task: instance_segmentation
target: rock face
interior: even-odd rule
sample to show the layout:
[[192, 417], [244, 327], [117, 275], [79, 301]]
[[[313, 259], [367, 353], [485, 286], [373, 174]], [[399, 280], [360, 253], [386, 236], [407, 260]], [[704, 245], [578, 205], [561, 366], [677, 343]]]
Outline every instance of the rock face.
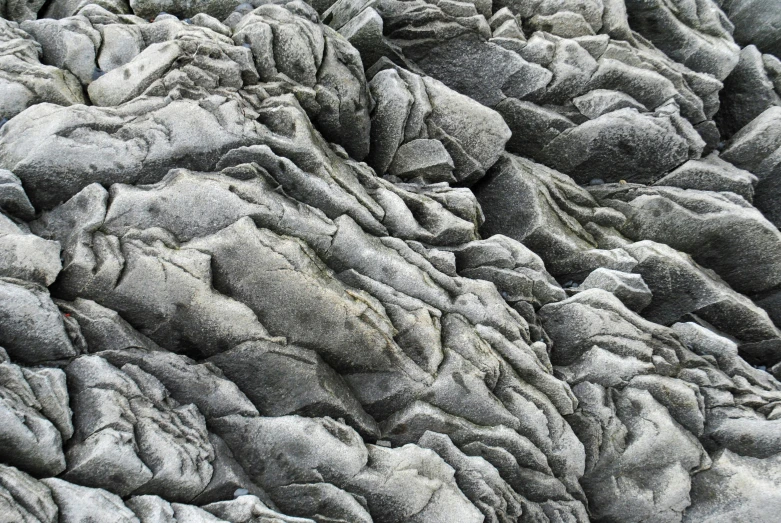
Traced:
[[778, 3], [747, 0], [332, 0], [255, 2], [162, 0], [0, 0], [0, 523], [588, 523], [777, 521], [781, 498], [781, 47]]

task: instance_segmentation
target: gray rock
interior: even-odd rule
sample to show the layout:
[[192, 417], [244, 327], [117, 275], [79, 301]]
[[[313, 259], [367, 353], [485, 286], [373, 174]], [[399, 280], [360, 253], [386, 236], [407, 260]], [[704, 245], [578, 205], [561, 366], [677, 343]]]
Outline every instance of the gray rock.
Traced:
[[[82, 104], [85, 100], [78, 79], [69, 72], [50, 65], [43, 65], [40, 61], [40, 45], [26, 32], [20, 29], [17, 24], [0, 18], [0, 40], [2, 47], [0, 58], [0, 89], [3, 94], [0, 104], [0, 115], [4, 118], [12, 118], [32, 105], [47, 102], [63, 105]], [[22, 20], [34, 18], [33, 14], [29, 13], [16, 15]], [[19, 2], [17, 7], [27, 11], [27, 4]]]
[[584, 183], [597, 176], [609, 181], [625, 178], [629, 181], [645, 182], [654, 180], [689, 159], [698, 157], [703, 148], [703, 144], [691, 152], [689, 142], [677, 129], [677, 125], [686, 125], [680, 116], [660, 113], [650, 114], [639, 113], [635, 108], [625, 108], [601, 116], [559, 135], [546, 145], [541, 153], [546, 162], [562, 172], [572, 175], [577, 182]]
[[62, 267], [60, 259], [60, 246], [58, 242], [45, 240], [24, 230], [4, 215], [0, 213], [0, 276], [24, 280], [46, 286], [51, 285], [55, 280]]
[[74, 523], [91, 520], [104, 521], [114, 521], [118, 523], [140, 523], [134, 513], [124, 505], [121, 498], [105, 490], [81, 486], [56, 478], [47, 478], [40, 481], [51, 490], [51, 494], [59, 510], [59, 522]]
[[573, 103], [583, 115], [590, 119], [595, 119], [607, 113], [626, 108], [634, 108], [641, 112], [648, 111], [645, 107], [627, 94], [618, 91], [614, 91], [606, 89], [596, 89], [572, 99]]
[[77, 298], [73, 302], [59, 301], [55, 302], [61, 311], [68, 315], [78, 323], [79, 329], [87, 344], [87, 351], [93, 353], [103, 351], [142, 348], [152, 350], [162, 350], [151, 340], [137, 331], [129, 324], [115, 311], [102, 306], [93, 301]]
[[35, 210], [27, 197], [21, 183], [21, 180], [8, 170], [0, 169], [0, 209], [7, 214], [26, 220], [34, 218], [35, 214]]
[[29, 475], [13, 467], [0, 465], [0, 505], [4, 519], [10, 522], [15, 521], [26, 523], [54, 523], [58, 521], [58, 508], [55, 504], [49, 488]]
[[580, 222], [607, 228], [617, 226], [625, 220], [623, 216], [605, 208], [600, 208], [588, 193], [574, 184], [571, 179], [557, 172], [525, 159], [505, 154], [484, 180], [474, 189], [486, 216], [486, 221], [481, 230], [485, 235], [502, 234], [520, 242], [541, 255], [549, 272], [556, 276], [585, 275], [600, 266], [629, 272], [636, 262], [628, 257], [625, 252], [614, 249], [612, 245], [600, 245], [597, 239]]
[[76, 16], [61, 20], [43, 20], [29, 21], [22, 23], [20, 27], [38, 41], [43, 50], [43, 61], [62, 70], [70, 71], [82, 84], [86, 85], [90, 83], [95, 70], [96, 54], [102, 43], [100, 34], [84, 16]]
[[495, 284], [505, 300], [509, 302], [527, 301], [537, 308], [547, 303], [563, 300], [566, 295], [555, 280], [546, 272], [544, 262], [529, 249], [508, 237], [496, 234], [488, 239], [469, 243], [454, 250], [457, 270], [460, 276], [491, 281]]
[[288, 516], [270, 509], [257, 497], [249, 495], [243, 495], [234, 500], [218, 502], [207, 505], [203, 507], [204, 510], [216, 516], [232, 523], [314, 523], [314, 520]]
[[688, 161], [664, 177], [656, 181], [653, 185], [677, 187], [684, 189], [690, 189], [719, 192], [728, 191], [739, 195], [751, 203], [754, 195], [754, 187], [758, 180], [754, 175], [723, 160], [715, 152], [702, 159]]
[[[333, 521], [337, 523], [371, 523], [373, 520], [367, 509], [365, 500], [359, 495], [351, 494], [328, 483], [319, 483], [317, 484], [293, 484], [274, 489], [274, 497], [278, 505], [285, 507], [285, 512], [292, 514], [308, 514], [316, 520]], [[296, 522], [301, 521], [296, 518]]]
[[0, 344], [4, 347], [15, 361], [32, 364], [72, 357], [77, 354], [68, 335], [60, 312], [54, 304], [45, 289], [36, 284], [4, 278], [0, 280]]
[[652, 303], [652, 295], [651, 291], [643, 280], [641, 274], [631, 274], [604, 268], [599, 268], [590, 273], [577, 290], [587, 290], [593, 288], [605, 290], [612, 293], [618, 298], [630, 309], [639, 312]]
[[652, 302], [642, 312], [647, 319], [668, 326], [691, 315], [737, 340], [744, 356], [756, 361], [774, 362], [778, 356], [780, 333], [765, 310], [758, 307], [746, 297], [737, 293], [711, 272], [700, 267], [687, 256], [666, 246], [647, 241], [640, 241], [624, 248], [639, 262], [632, 270], [641, 275], [653, 294]]
[[781, 105], [781, 99], [768, 75], [761, 53], [755, 46], [749, 45], [740, 51], [740, 60], [733, 71], [724, 81], [724, 88], [720, 93], [721, 106], [716, 118], [725, 137], [730, 137], [770, 107]]
[[725, 449], [714, 456], [711, 468], [694, 476], [692, 482], [691, 498], [692, 504], [684, 513], [683, 522], [707, 521], [722, 522], [740, 520], [772, 520], [775, 516], [775, 512], [781, 504], [778, 496], [780, 481], [778, 477], [778, 456], [762, 460], [746, 456], [741, 456]]
[[[171, 167], [185, 165], [206, 171], [216, 163], [215, 155], [228, 148], [246, 144], [250, 140], [257, 139], [257, 124], [242, 123], [240, 105], [236, 101], [218, 97], [210, 102], [199, 103], [189, 100], [146, 99], [119, 110], [77, 106], [63, 108], [50, 104], [39, 104], [8, 123], [0, 140], [2, 166], [11, 170], [21, 179], [34, 205], [48, 209], [70, 197], [92, 182], [114, 183], [148, 183], [160, 180]], [[161, 121], [167, 128], [166, 137], [160, 140], [153, 138]], [[81, 132], [71, 133], [64, 130], [79, 127], [79, 123], [84, 126]], [[112, 135], [96, 129], [107, 128], [114, 130]], [[224, 122], [225, 128], [215, 122]]]
[[390, 174], [404, 179], [417, 178], [425, 182], [456, 181], [452, 174], [454, 166], [453, 161], [442, 143], [436, 140], [418, 139], [406, 143], [399, 147], [389, 168]]
[[257, 407], [262, 416], [281, 416], [295, 414], [311, 417], [324, 417], [341, 418], [366, 438], [375, 438], [380, 435], [376, 422], [366, 413], [341, 377], [318, 356], [316, 352], [291, 345], [281, 345], [265, 342], [247, 342], [208, 360], [221, 369], [227, 377], [237, 385]]
[[781, 222], [781, 214], [776, 203], [781, 191], [781, 164], [778, 159], [781, 142], [781, 129], [778, 124], [781, 113], [781, 107], [773, 106], [765, 111], [740, 130], [727, 145], [722, 154], [724, 159], [742, 169], [748, 170], [760, 180], [755, 189], [754, 203], [777, 228]]
[[520, 517], [524, 511], [524, 499], [515, 492], [501, 477], [498, 471], [482, 457], [465, 455], [453, 444], [447, 436], [439, 433], [427, 431], [421, 438], [418, 443], [421, 447], [433, 450], [455, 469], [455, 479], [461, 489], [472, 502], [483, 514], [487, 523], [508, 523]]
[[[0, 436], [2, 443], [2, 458], [4, 462], [39, 476], [56, 475], [65, 470], [65, 457], [62, 450], [63, 440], [69, 438], [72, 431], [70, 424], [70, 413], [67, 407], [67, 392], [59, 399], [64, 399], [65, 405], [53, 398], [47, 398], [45, 388], [40, 380], [36, 381], [31, 375], [30, 380], [37, 386], [33, 389], [22, 368], [10, 363], [1, 363], [0, 368], [0, 415], [3, 420]], [[63, 434], [55, 424], [62, 425]], [[45, 379], [43, 374], [38, 374], [39, 378]]]
[[734, 36], [736, 41], [742, 45], [754, 44], [764, 52], [776, 55], [781, 55], [781, 41], [776, 30], [781, 19], [779, 14], [772, 4], [768, 4], [759, 0], [730, 0], [724, 3], [724, 10], [735, 29]]
[[[592, 187], [591, 191], [603, 205], [608, 205], [622, 212], [628, 219], [617, 229], [633, 240], [653, 240], [690, 254], [698, 263], [713, 270], [736, 290], [751, 295], [760, 295], [776, 288], [781, 282], [781, 233], [755, 209], [744, 200], [729, 193], [719, 193], [664, 187], [647, 187], [628, 185], [605, 185]], [[767, 307], [774, 321], [781, 322], [773, 307]]]
[[68, 468], [63, 477], [87, 485], [101, 485], [120, 495], [137, 494], [165, 494], [168, 499], [187, 501], [198, 495], [210, 481], [213, 471], [214, 450], [208, 438], [204, 419], [194, 405], [180, 405], [168, 396], [167, 390], [156, 378], [132, 364], [125, 364], [121, 371], [98, 356], [83, 356], [70, 364], [66, 370], [73, 400], [75, 433], [67, 449]]
[[630, 26], [652, 42], [674, 60], [683, 64], [696, 71], [708, 73], [720, 80], [726, 78], [738, 62], [739, 47], [731, 40], [734, 27], [717, 5], [708, 1], [708, 8], [699, 10], [696, 2], [683, 0], [670, 4], [661, 1], [645, 2], [638, 0], [626, 0], [626, 5]]
[[182, 54], [182, 49], [174, 42], [154, 43], [146, 48], [129, 62], [121, 66], [114, 68], [89, 85], [88, 92], [91, 100], [95, 106], [116, 106], [136, 98], [149, 88], [156, 80], [160, 79], [163, 75]]

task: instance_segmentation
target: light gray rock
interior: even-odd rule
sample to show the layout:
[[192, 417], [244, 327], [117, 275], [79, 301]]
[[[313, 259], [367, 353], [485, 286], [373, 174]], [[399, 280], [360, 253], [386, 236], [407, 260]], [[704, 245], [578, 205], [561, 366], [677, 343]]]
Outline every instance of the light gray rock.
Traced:
[[651, 291], [643, 280], [641, 274], [630, 274], [623, 272], [603, 268], [599, 268], [590, 273], [577, 290], [584, 290], [595, 288], [605, 290], [612, 293], [618, 298], [629, 308], [639, 313], [652, 302], [652, 295]]
[[739, 195], [751, 203], [754, 195], [754, 187], [758, 180], [754, 175], [723, 160], [715, 152], [702, 159], [688, 161], [664, 177], [656, 181], [653, 185], [677, 187], [684, 189], [690, 189], [719, 192], [728, 191]]
[[683, 521], [688, 523], [705, 520], [716, 522], [723, 522], [741, 520], [772, 520], [781, 505], [779, 497], [778, 456], [762, 459], [739, 455], [725, 449], [714, 456], [711, 468], [694, 476], [692, 483], [691, 498], [692, 504], [684, 514]]
[[[56, 475], [65, 470], [65, 458], [62, 448], [63, 441], [69, 437], [73, 430], [70, 424], [70, 413], [67, 406], [67, 392], [57, 391], [63, 394], [64, 405], [55, 398], [47, 397], [44, 384], [31, 378], [36, 385], [34, 390], [21, 368], [10, 363], [0, 363], [0, 416], [3, 420], [0, 435], [2, 443], [2, 458], [4, 462], [39, 476]], [[63, 434], [54, 424], [62, 425]], [[38, 374], [39, 378], [45, 379], [44, 374]]]
[[[69, 72], [50, 65], [43, 65], [40, 61], [41, 48], [31, 35], [19, 28], [16, 24], [0, 17], [0, 40], [2, 47], [0, 58], [0, 114], [3, 119], [12, 118], [34, 104], [45, 102], [63, 105], [81, 104], [85, 101], [79, 80]], [[35, 18], [34, 14], [29, 12], [27, 3], [19, 2], [16, 9], [20, 8], [28, 14], [20, 14], [16, 17], [22, 20]]]
[[102, 42], [100, 33], [94, 29], [88, 19], [83, 16], [76, 16], [61, 20], [52, 20], [48, 19], [24, 22], [20, 25], [21, 29], [27, 32], [41, 45], [43, 52], [43, 62], [63, 70], [70, 71], [82, 84], [87, 85], [92, 81], [95, 70], [96, 54]]
[[124, 364], [121, 371], [98, 356], [84, 356], [75, 360], [66, 368], [74, 409], [75, 435], [69, 443], [67, 452], [68, 468], [63, 477], [87, 485], [101, 485], [120, 495], [137, 494], [164, 494], [168, 499], [187, 501], [198, 495], [210, 481], [213, 471], [214, 450], [208, 439], [204, 418], [194, 405], [181, 405], [169, 397], [166, 389], [156, 378], [132, 364]]
[[51, 490], [51, 494], [59, 510], [59, 522], [74, 523], [91, 520], [108, 521], [115, 521], [119, 523], [140, 523], [134, 513], [124, 505], [121, 498], [105, 490], [76, 485], [58, 478], [47, 478], [40, 481]]
[[0, 464], [0, 507], [5, 520], [11, 522], [15, 521], [26, 523], [56, 523], [58, 519], [58, 508], [55, 504], [49, 488], [31, 476], [13, 467]]
[[399, 147], [389, 168], [390, 174], [404, 179], [417, 178], [425, 182], [455, 181], [452, 172], [454, 167], [452, 159], [442, 143], [436, 140], [418, 139], [406, 143]]
[[625, 108], [634, 108], [641, 112], [648, 111], [645, 107], [627, 94], [618, 91], [614, 91], [606, 89], [596, 89], [572, 99], [572, 102], [583, 115], [590, 119], [594, 119], [611, 112]]

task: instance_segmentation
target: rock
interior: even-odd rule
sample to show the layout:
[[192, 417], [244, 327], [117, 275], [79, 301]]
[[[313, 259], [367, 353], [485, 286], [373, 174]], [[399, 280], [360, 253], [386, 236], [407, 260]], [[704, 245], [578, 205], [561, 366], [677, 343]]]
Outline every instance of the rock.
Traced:
[[[92, 182], [114, 183], [119, 182], [148, 183], [160, 180], [171, 167], [187, 157], [185, 164], [197, 169], [207, 170], [216, 163], [215, 154], [227, 148], [245, 144], [253, 136], [257, 136], [254, 125], [239, 123], [240, 108], [236, 101], [219, 98], [212, 103], [199, 103], [188, 100], [169, 101], [150, 99], [137, 108], [138, 115], [133, 114], [132, 105], [122, 110], [77, 106], [63, 108], [50, 104], [39, 104], [9, 123], [0, 139], [3, 167], [10, 168], [22, 181], [34, 205], [48, 209], [70, 197]], [[165, 122], [168, 130], [165, 138], [155, 139], [157, 122]], [[79, 127], [79, 123], [84, 126], [82, 132], [68, 133], [63, 129]], [[97, 131], [97, 127], [113, 129], [113, 134]], [[26, 128], [22, 134], [14, 128]], [[79, 172], [76, 177], [66, 172]], [[224, 118], [233, 112], [234, 118]], [[228, 127], [223, 129], [219, 120]]]
[[8, 170], [0, 169], [0, 208], [4, 212], [12, 216], [27, 220], [34, 218], [35, 214], [35, 210], [27, 197], [21, 184], [21, 180]]
[[181, 405], [169, 397], [166, 389], [156, 378], [132, 364], [125, 364], [121, 371], [98, 356], [83, 356], [69, 365], [66, 370], [73, 399], [75, 433], [67, 450], [68, 468], [63, 477], [84, 484], [103, 485], [119, 495], [140, 494], [165, 494], [168, 499], [187, 501], [199, 494], [208, 484], [213, 471], [214, 450], [208, 438], [204, 419], [194, 405]]
[[43, 61], [62, 70], [70, 71], [82, 84], [87, 85], [92, 81], [92, 76], [95, 69], [96, 54], [102, 43], [100, 33], [94, 29], [88, 19], [82, 15], [62, 20], [46, 20], [28, 21], [21, 24], [20, 28], [28, 33], [40, 43], [43, 50]]
[[58, 508], [55, 504], [50, 490], [47, 486], [25, 473], [13, 467], [0, 465], [0, 507], [2, 507], [4, 517], [9, 521], [35, 522], [46, 523], [54, 523], [58, 521]]
[[55, 280], [62, 267], [60, 259], [60, 245], [54, 241], [48, 241], [25, 231], [4, 215], [0, 214], [0, 276], [24, 280], [46, 286], [51, 285]]
[[199, 13], [204, 13], [222, 20], [229, 15], [239, 4], [239, 0], [215, 1], [196, 7], [187, 2], [182, 2], [175, 0], [170, 0], [164, 3], [157, 2], [153, 2], [146, 0], [130, 0], [130, 6], [133, 13], [144, 18], [149, 19], [155, 18], [161, 12], [169, 13], [182, 18], [191, 17]]
[[731, 0], [724, 3], [724, 10], [735, 29], [734, 36], [736, 41], [742, 45], [754, 44], [764, 52], [776, 55], [781, 55], [781, 43], [774, 28], [777, 27], [780, 15], [773, 7], [758, 0]]
[[691, 491], [692, 504], [685, 513], [682, 521], [691, 522], [706, 519], [713, 521], [726, 521], [738, 519], [742, 520], [749, 519], [761, 520], [774, 517], [771, 512], [779, 505], [777, 467], [778, 457], [760, 459], [739, 455], [725, 449], [716, 454], [711, 468], [694, 476]]
[[619, 91], [614, 91], [606, 89], [596, 89], [572, 99], [573, 103], [583, 115], [590, 119], [594, 119], [611, 112], [626, 108], [633, 108], [641, 112], [648, 111], [645, 107], [630, 96]]
[[779, 173], [781, 168], [777, 159], [778, 155], [778, 150], [781, 146], [781, 130], [778, 125], [781, 107], [774, 106], [769, 108], [736, 133], [727, 145], [722, 154], [723, 159], [756, 175], [759, 181], [755, 188], [755, 196], [754, 203], [777, 228], [781, 222], [781, 215], [775, 203], [781, 190], [781, 177]]
[[170, 42], [152, 44], [127, 63], [111, 70], [89, 85], [88, 91], [91, 101], [97, 106], [117, 106], [139, 96], [166, 72], [183, 51], [176, 43]]
[[47, 478], [40, 481], [51, 490], [52, 496], [59, 509], [59, 521], [76, 522], [94, 520], [115, 521], [119, 523], [139, 523], [139, 520], [130, 509], [125, 506], [121, 498], [102, 489], [90, 488], [73, 484], [58, 478]]
[[[30, 34], [20, 29], [17, 25], [0, 18], [0, 40], [2, 47], [0, 58], [0, 89], [3, 94], [0, 104], [0, 115], [5, 119], [12, 118], [29, 107], [44, 102], [48, 102], [61, 105], [81, 104], [85, 101], [79, 80], [69, 72], [50, 65], [43, 65], [39, 60], [39, 45]], [[22, 20], [35, 18], [28, 10], [28, 3], [17, 6], [23, 10], [16, 16]]]
[[721, 80], [727, 77], [738, 62], [739, 47], [732, 40], [733, 25], [716, 5], [711, 4], [708, 9], [698, 10], [693, 2], [680, 2], [670, 5], [660, 1], [646, 2], [638, 0], [626, 0], [626, 5], [630, 26], [652, 42], [674, 60], [683, 64], [696, 71], [708, 73]]
[[697, 158], [702, 150], [702, 146], [692, 152], [688, 141], [676, 128], [681, 122], [673, 115], [639, 113], [635, 108], [626, 108], [602, 115], [556, 137], [545, 146], [541, 154], [556, 169], [572, 175], [577, 182], [584, 183], [598, 176], [613, 182], [620, 178], [643, 183], [654, 180], [693, 157]]
[[637, 312], [641, 312], [646, 307], [652, 303], [652, 293], [639, 274], [630, 274], [618, 271], [603, 268], [599, 268], [590, 273], [577, 290], [587, 290], [593, 288], [601, 289], [612, 293], [618, 298], [629, 308]]
[[286, 516], [270, 509], [263, 504], [261, 500], [254, 496], [243, 495], [234, 500], [213, 503], [203, 507], [204, 510], [208, 512], [233, 523], [274, 523], [278, 522], [285, 523], [313, 523], [313, 520], [302, 518]]
[[754, 187], [758, 181], [756, 177], [749, 172], [738, 168], [722, 159], [715, 152], [702, 159], [688, 161], [664, 177], [656, 181], [653, 185], [676, 187], [684, 189], [690, 189], [719, 192], [728, 191], [739, 195], [749, 202], [752, 202], [754, 194]]
[[761, 53], [755, 46], [749, 45], [741, 50], [740, 59], [737, 66], [724, 82], [724, 88], [720, 93], [721, 106], [716, 118], [725, 137], [730, 137], [770, 107], [781, 105], [781, 99], [768, 75]]
[[[475, 191], [486, 215], [486, 221], [481, 229], [485, 235], [502, 234], [520, 242], [539, 253], [543, 254], [546, 267], [553, 275], [564, 276], [588, 273], [601, 266], [619, 270], [630, 270], [636, 262], [628, 257], [623, 251], [600, 249], [598, 242], [579, 221], [566, 212], [572, 212], [585, 223], [591, 222], [604, 227], [610, 227], [623, 223], [624, 217], [597, 207], [596, 203], [585, 190], [579, 188], [568, 178], [555, 171], [525, 159], [505, 154]], [[570, 203], [567, 195], [572, 195], [575, 204]]]
[[452, 175], [454, 166], [451, 158], [442, 143], [436, 140], [418, 139], [407, 143], [399, 147], [389, 168], [390, 173], [403, 179], [418, 178], [428, 183], [444, 181], [455, 181]]
[[461, 276], [492, 281], [497, 287], [505, 300], [509, 302], [527, 301], [537, 308], [547, 303], [558, 301], [565, 298], [565, 294], [553, 278], [546, 272], [544, 263], [536, 254], [516, 241], [501, 235], [494, 235], [488, 239], [469, 243], [454, 251], [457, 270]]
[[[67, 392], [58, 389], [64, 404], [51, 396], [47, 397], [45, 383], [45, 371], [37, 373], [31, 370], [28, 378], [20, 367], [9, 363], [0, 363], [0, 415], [3, 420], [0, 438], [3, 444], [2, 458], [4, 462], [40, 476], [57, 475], [65, 469], [65, 458], [62, 448], [63, 441], [71, 436], [70, 412], [67, 406]], [[54, 374], [54, 369], [47, 369]]]
[[653, 294], [652, 301], [641, 313], [648, 319], [666, 326], [692, 315], [738, 340], [744, 356], [753, 360], [772, 362], [778, 357], [779, 343], [779, 332], [766, 311], [732, 289], [711, 272], [700, 267], [688, 257], [666, 246], [647, 241], [642, 241], [623, 248], [639, 262], [632, 270], [641, 275]]
[[[781, 282], [781, 233], [756, 210], [741, 198], [726, 194], [665, 187], [647, 187], [628, 185], [604, 185], [590, 188], [590, 192], [596, 196], [602, 204], [611, 206], [623, 213], [628, 219], [617, 229], [633, 240], [653, 240], [690, 254], [700, 264], [713, 270], [736, 290], [751, 295], [759, 295], [775, 289]], [[771, 306], [767, 306], [775, 322], [781, 322]], [[725, 234], [725, 230], [742, 231], [737, 234]]]
[[266, 342], [248, 342], [211, 358], [210, 361], [222, 370], [228, 378], [236, 384], [258, 408], [261, 415], [280, 416], [295, 414], [316, 417], [330, 416], [335, 419], [341, 418], [365, 437], [378, 437], [379, 433], [376, 423], [363, 409], [341, 377], [314, 352], [292, 345], [283, 346]]
[[15, 361], [32, 364], [72, 357], [78, 354], [67, 333], [63, 318], [47, 292], [39, 285], [18, 280], [3, 278], [0, 283], [0, 346], [4, 347]]

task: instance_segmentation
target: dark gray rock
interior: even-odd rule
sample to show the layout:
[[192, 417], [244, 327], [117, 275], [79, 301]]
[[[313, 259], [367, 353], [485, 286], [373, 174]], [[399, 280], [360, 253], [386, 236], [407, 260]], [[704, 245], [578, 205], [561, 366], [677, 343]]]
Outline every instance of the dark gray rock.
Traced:
[[62, 359], [77, 355], [77, 350], [73, 347], [61, 314], [44, 288], [36, 284], [5, 278], [1, 278], [0, 283], [0, 345], [4, 347], [15, 361], [30, 364]]

